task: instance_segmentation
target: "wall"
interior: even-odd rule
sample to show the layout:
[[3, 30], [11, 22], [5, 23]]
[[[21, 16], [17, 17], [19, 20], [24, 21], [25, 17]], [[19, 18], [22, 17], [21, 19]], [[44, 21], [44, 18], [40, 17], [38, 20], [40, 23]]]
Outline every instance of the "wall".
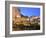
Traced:
[[[0, 0], [0, 36], [1, 38], [4, 38], [5, 35], [5, 3], [4, 0]], [[40, 35], [40, 36], [25, 36], [25, 37], [18, 37], [18, 38], [46, 38], [46, 26], [45, 26], [45, 35]], [[25, 1], [29, 1], [29, 2], [43, 2], [46, 3], [46, 0], [25, 0]], [[45, 19], [46, 19], [46, 11], [45, 11]], [[17, 1], [24, 1], [24, 0], [17, 0]], [[45, 10], [46, 10], [46, 7], [45, 7]], [[45, 5], [46, 6], [46, 4]], [[46, 20], [45, 21], [46, 22]], [[46, 23], [45, 24], [46, 25]], [[17, 37], [16, 37], [17, 38]]]

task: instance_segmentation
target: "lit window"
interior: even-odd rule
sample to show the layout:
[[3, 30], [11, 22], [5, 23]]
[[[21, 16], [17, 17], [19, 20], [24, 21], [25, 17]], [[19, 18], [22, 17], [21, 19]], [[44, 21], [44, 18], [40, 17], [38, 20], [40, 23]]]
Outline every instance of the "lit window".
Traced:
[[16, 16], [19, 17], [21, 16]]

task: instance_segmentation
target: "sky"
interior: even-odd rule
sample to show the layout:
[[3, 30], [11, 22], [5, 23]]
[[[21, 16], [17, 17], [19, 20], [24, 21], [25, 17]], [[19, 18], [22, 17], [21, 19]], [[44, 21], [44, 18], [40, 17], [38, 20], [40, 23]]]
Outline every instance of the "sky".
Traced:
[[40, 16], [40, 8], [35, 8], [29, 7], [31, 8], [27, 7], [20, 7], [19, 10], [20, 8], [20, 13], [24, 15], [25, 16]]

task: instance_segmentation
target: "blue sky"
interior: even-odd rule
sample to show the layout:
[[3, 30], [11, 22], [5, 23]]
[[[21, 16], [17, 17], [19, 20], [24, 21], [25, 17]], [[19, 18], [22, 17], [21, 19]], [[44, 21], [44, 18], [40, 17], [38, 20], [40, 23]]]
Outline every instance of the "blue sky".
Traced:
[[27, 7], [19, 7], [20, 11], [20, 13], [24, 15], [25, 16], [40, 16], [40, 8], [35, 8], [29, 7], [31, 8]]

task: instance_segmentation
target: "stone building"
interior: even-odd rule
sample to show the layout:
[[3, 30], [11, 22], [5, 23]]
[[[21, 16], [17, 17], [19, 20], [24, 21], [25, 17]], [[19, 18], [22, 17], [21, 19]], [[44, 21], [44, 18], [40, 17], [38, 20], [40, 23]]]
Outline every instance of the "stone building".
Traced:
[[15, 22], [20, 22], [21, 15], [20, 14], [19, 9], [18, 9], [15, 7], [13, 7], [12, 10], [12, 20], [14, 23], [15, 25]]

